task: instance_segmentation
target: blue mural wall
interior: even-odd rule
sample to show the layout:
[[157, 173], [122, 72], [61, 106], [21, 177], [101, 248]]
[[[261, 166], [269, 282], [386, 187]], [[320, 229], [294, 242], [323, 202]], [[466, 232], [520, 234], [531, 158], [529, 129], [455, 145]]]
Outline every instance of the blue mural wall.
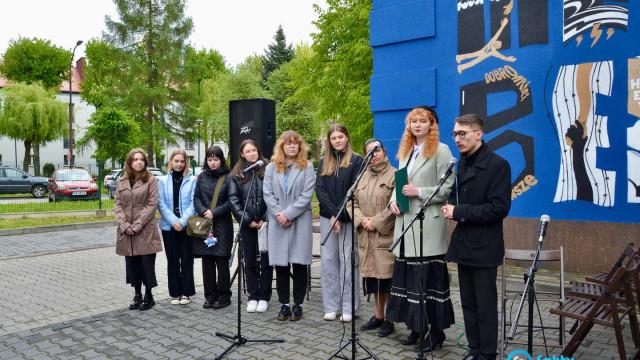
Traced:
[[455, 157], [459, 157], [459, 151], [450, 137], [456, 116], [467, 113], [477, 113], [485, 119], [485, 141], [499, 154], [510, 162], [512, 169], [512, 217], [538, 217], [545, 212], [555, 219], [640, 223], [640, 0], [461, 0], [453, 1], [373, 0], [373, 10], [370, 14], [370, 44], [373, 49], [374, 65], [371, 80], [371, 109], [374, 114], [374, 135], [383, 141], [391, 159], [395, 158], [406, 115], [410, 108], [420, 105], [430, 105], [439, 113], [441, 141], [449, 145]]

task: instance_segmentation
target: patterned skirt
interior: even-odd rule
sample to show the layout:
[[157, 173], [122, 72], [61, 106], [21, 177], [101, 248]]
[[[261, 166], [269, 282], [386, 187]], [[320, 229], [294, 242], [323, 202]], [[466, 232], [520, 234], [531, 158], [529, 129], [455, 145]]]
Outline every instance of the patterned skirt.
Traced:
[[[395, 322], [404, 322], [409, 330], [420, 331], [420, 265], [419, 258], [396, 258], [392, 279], [391, 293], [386, 313], [386, 319]], [[422, 286], [425, 303], [425, 313], [424, 318], [425, 324], [432, 324], [442, 330], [449, 328], [455, 321], [453, 307], [450, 296], [448, 269], [443, 255], [424, 257], [423, 266], [423, 279]]]

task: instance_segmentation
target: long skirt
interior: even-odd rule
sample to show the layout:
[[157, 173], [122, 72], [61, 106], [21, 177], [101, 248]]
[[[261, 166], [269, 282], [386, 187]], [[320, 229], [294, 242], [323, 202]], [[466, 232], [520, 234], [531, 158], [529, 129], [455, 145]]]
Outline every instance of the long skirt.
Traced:
[[[396, 259], [394, 266], [391, 291], [386, 316], [389, 321], [406, 323], [408, 329], [420, 332], [420, 265], [419, 258], [401, 258]], [[434, 325], [441, 330], [448, 328], [455, 323], [454, 311], [450, 296], [448, 270], [443, 255], [424, 257], [423, 266], [423, 280], [422, 285], [425, 307], [424, 324]], [[427, 330], [426, 326], [421, 330]]]

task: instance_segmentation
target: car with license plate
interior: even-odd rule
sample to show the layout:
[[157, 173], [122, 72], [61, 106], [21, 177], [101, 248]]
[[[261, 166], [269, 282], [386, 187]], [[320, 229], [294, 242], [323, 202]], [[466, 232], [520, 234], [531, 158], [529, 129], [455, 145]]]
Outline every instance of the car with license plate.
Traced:
[[53, 174], [51, 183], [49, 187], [49, 201], [52, 202], [66, 200], [96, 200], [100, 197], [100, 192], [97, 184], [95, 180], [87, 170], [79, 168], [65, 168], [63, 169], [56, 169]]
[[43, 198], [47, 193], [47, 188], [49, 184], [49, 179], [45, 177], [39, 177], [33, 176], [17, 168], [8, 166], [0, 166], [0, 194], [17, 194], [30, 193], [37, 198]]

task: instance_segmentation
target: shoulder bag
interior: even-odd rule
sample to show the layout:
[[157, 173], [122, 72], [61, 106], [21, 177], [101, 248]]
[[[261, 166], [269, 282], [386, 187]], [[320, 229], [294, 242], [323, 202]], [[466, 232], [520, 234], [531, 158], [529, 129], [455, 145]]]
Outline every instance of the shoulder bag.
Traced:
[[[205, 239], [208, 235], [213, 233], [213, 219], [208, 219], [196, 214], [190, 216], [187, 220], [187, 235], [194, 237]], [[210, 207], [210, 209], [214, 209], [217, 203], [221, 187], [223, 183], [226, 178], [227, 173], [219, 178], [215, 188], [214, 193]]]

